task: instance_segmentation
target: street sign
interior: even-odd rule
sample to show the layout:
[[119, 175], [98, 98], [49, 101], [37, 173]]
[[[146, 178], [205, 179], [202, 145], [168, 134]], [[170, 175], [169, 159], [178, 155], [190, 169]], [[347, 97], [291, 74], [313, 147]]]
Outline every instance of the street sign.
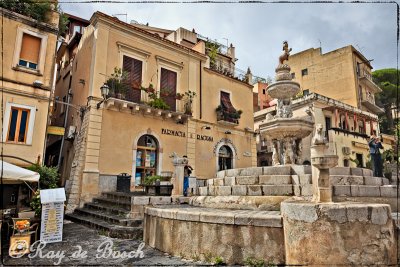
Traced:
[[65, 132], [65, 128], [64, 127], [52, 126], [48, 126], [47, 134], [60, 136], [64, 136]]

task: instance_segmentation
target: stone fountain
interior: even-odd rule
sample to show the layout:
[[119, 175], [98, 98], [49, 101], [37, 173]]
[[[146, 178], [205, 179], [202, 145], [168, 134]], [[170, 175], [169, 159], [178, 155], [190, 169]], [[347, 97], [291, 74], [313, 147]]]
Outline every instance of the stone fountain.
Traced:
[[272, 141], [273, 145], [273, 153], [272, 157], [273, 161], [273, 165], [290, 164], [296, 164], [296, 158], [300, 158], [300, 140], [307, 136], [313, 131], [314, 123], [311, 117], [303, 118], [293, 118], [291, 99], [300, 91], [300, 87], [299, 83], [293, 81], [290, 72], [291, 69], [289, 65], [283, 63], [284, 61], [289, 59], [289, 54], [291, 50], [288, 47], [288, 41], [283, 41], [283, 49], [284, 53], [279, 57], [279, 64], [276, 69], [275, 82], [269, 85], [267, 89], [269, 95], [273, 98], [277, 99], [277, 113], [273, 118], [260, 125], [260, 134], [268, 140]]

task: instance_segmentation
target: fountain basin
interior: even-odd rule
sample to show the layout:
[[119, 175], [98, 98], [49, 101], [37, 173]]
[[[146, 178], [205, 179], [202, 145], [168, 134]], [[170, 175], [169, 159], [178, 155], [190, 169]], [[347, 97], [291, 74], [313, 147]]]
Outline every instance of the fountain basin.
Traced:
[[282, 140], [285, 138], [291, 138], [295, 137], [300, 139], [306, 137], [312, 132], [314, 127], [314, 123], [310, 120], [299, 118], [276, 118], [260, 125], [260, 132], [269, 140]]
[[268, 93], [272, 98], [283, 99], [289, 99], [294, 96], [299, 92], [300, 88], [300, 87], [299, 83], [288, 80], [284, 80], [282, 81], [278, 81], [268, 86]]
[[323, 155], [319, 157], [313, 157], [311, 158], [311, 162], [312, 166], [314, 166], [319, 169], [328, 169], [334, 167], [338, 164], [338, 156], [336, 155]]

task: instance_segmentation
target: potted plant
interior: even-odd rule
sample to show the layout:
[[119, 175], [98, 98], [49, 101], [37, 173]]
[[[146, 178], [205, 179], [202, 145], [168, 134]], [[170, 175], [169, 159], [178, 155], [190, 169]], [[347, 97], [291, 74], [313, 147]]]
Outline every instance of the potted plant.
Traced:
[[120, 68], [115, 67], [114, 69], [114, 73], [111, 74], [111, 76], [106, 82], [110, 89], [110, 94], [120, 99], [124, 99], [127, 92], [129, 88], [127, 76], [127, 73]]

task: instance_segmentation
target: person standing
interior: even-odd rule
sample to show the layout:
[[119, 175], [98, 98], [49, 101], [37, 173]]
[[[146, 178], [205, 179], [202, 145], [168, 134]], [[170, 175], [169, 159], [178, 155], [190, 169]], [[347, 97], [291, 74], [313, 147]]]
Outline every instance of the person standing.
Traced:
[[371, 160], [373, 164], [373, 175], [376, 177], [383, 177], [382, 168], [382, 160], [381, 156], [380, 151], [379, 149], [383, 149], [383, 147], [379, 139], [374, 135], [372, 135], [369, 142], [368, 143], [370, 150]]
[[193, 169], [188, 163], [186, 154], [182, 157], [186, 159], [186, 163], [184, 167], [184, 174], [183, 191], [183, 195], [186, 196], [188, 195], [189, 182], [189, 178]]

